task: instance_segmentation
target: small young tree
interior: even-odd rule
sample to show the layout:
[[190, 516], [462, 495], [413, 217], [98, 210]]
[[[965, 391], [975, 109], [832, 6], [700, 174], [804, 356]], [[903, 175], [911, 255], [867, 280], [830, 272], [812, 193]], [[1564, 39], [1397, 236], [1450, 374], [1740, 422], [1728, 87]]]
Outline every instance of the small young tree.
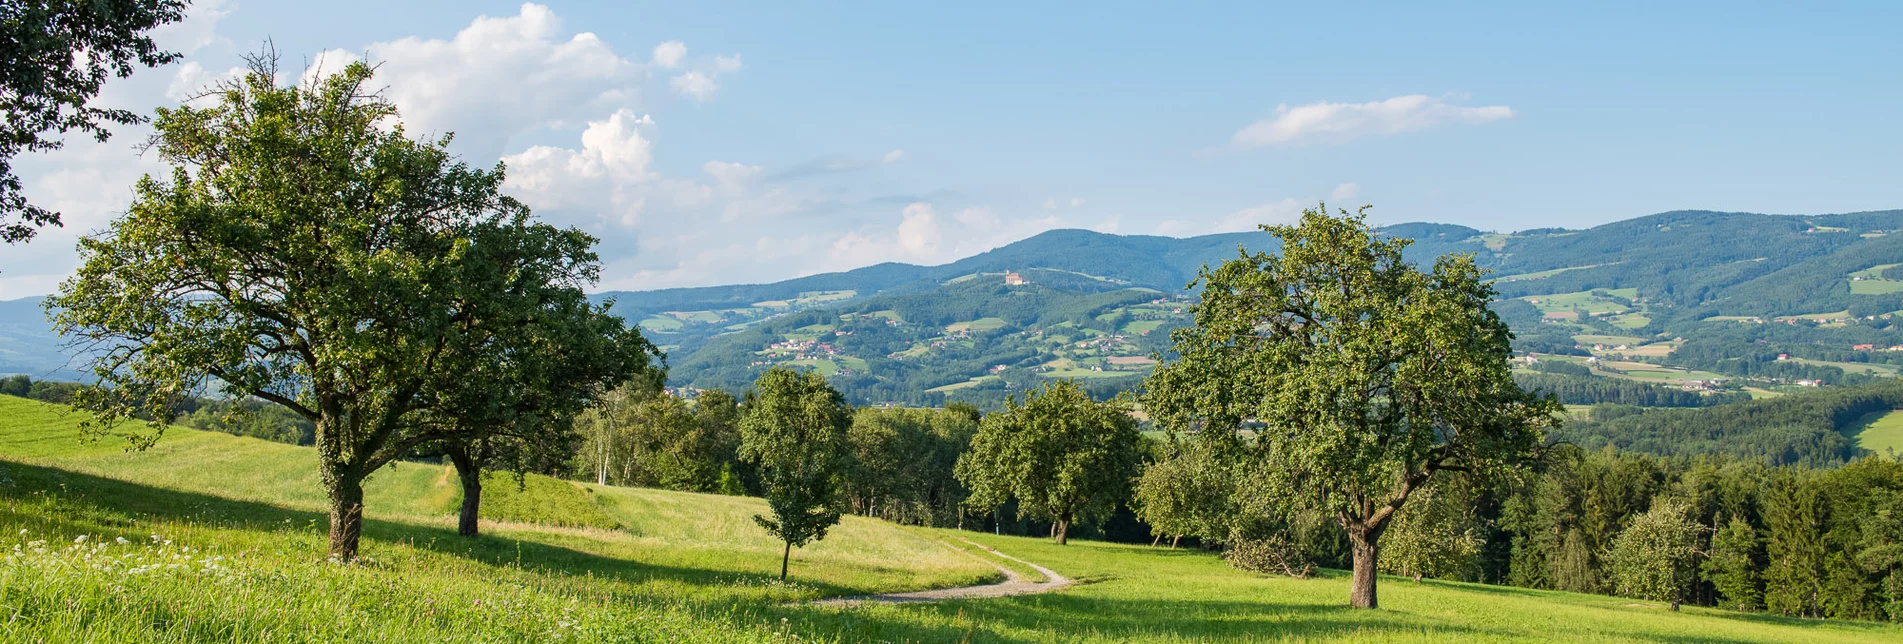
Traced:
[[1744, 517], [1734, 516], [1713, 534], [1710, 547], [1710, 557], [1701, 565], [1705, 575], [1719, 596], [1718, 603], [1721, 608], [1749, 611], [1761, 609], [1763, 592], [1759, 572], [1762, 568], [1762, 540], [1757, 530]]
[[1018, 512], [1052, 520], [1057, 544], [1065, 544], [1073, 521], [1098, 518], [1111, 512], [1125, 497], [1142, 458], [1141, 435], [1125, 401], [1095, 402], [1072, 381], [1047, 383], [1040, 391], [1028, 391], [1021, 406], [1016, 399], [1008, 400], [1005, 410], [985, 416], [970, 450], [957, 461], [956, 475], [971, 491], [967, 506], [986, 513], [1016, 497]]
[[839, 490], [850, 457], [846, 434], [852, 423], [852, 412], [842, 396], [818, 374], [774, 367], [761, 376], [749, 396], [741, 422], [741, 458], [757, 465], [772, 517], [756, 515], [754, 520], [784, 542], [781, 580], [787, 577], [791, 549], [825, 537], [829, 529], [840, 521], [843, 501]]
[[1350, 605], [1375, 608], [1379, 541], [1397, 511], [1438, 472], [1472, 473], [1511, 467], [1534, 458], [1545, 427], [1554, 423], [1560, 405], [1522, 392], [1509, 375], [1510, 331], [1488, 307], [1495, 293], [1470, 255], [1443, 256], [1425, 273], [1402, 258], [1410, 240], [1382, 236], [1369, 227], [1363, 214], [1330, 216], [1323, 207], [1306, 211], [1299, 225], [1263, 227], [1282, 241], [1280, 254], [1247, 253], [1199, 276], [1203, 290], [1193, 326], [1173, 333], [1175, 361], [1159, 367], [1146, 382], [1145, 409], [1166, 428], [1240, 434], [1244, 418], [1262, 423], [1250, 445], [1264, 466], [1249, 484], [1264, 496], [1276, 497], [1292, 511], [1311, 510], [1331, 515], [1347, 533], [1354, 554]]
[[1688, 504], [1676, 498], [1659, 498], [1650, 510], [1636, 517], [1614, 540], [1608, 556], [1608, 562], [1617, 593], [1625, 596], [1658, 601], [1670, 601], [1674, 611], [1696, 578], [1698, 559], [1703, 553], [1699, 549], [1699, 539], [1705, 528], [1691, 518]]

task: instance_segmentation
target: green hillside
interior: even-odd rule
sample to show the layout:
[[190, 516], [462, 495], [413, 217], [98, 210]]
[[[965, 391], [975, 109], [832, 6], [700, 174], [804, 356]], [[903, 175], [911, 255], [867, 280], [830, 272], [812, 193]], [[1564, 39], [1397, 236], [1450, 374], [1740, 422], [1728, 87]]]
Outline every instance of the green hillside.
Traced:
[[[850, 516], [831, 537], [796, 554], [794, 583], [774, 582], [775, 544], [747, 518], [765, 507], [756, 499], [578, 485], [546, 479], [528, 489], [529, 505], [560, 507], [584, 498], [621, 527], [572, 528], [513, 521], [495, 524], [477, 541], [456, 537], [445, 507], [453, 482], [438, 465], [406, 463], [373, 478], [362, 565], [327, 564], [309, 449], [176, 428], [151, 452], [127, 453], [112, 444], [76, 444], [70, 411], [0, 395], [0, 532], [16, 546], [0, 568], [0, 603], [12, 612], [0, 627], [5, 641], [285, 641], [289, 642], [632, 641], [1043, 641], [1060, 632], [1067, 641], [1255, 641], [1266, 638], [1318, 641], [1543, 641], [1556, 638], [1604, 641], [1895, 641], [1903, 630], [1873, 623], [1785, 619], [1689, 607], [1675, 614], [1652, 602], [1455, 583], [1384, 580], [1382, 612], [1345, 609], [1346, 575], [1331, 570], [1307, 580], [1246, 574], [1201, 551], [1075, 542], [1064, 548], [1036, 539], [944, 530], [905, 529]], [[965, 538], [1044, 565], [1082, 582], [1054, 595], [824, 609], [790, 602], [816, 597], [963, 585], [997, 578]]]
[[[671, 385], [736, 389], [775, 363], [819, 370], [856, 403], [942, 404], [956, 399], [992, 406], [1012, 390], [1048, 377], [1081, 379], [1101, 394], [1131, 387], [1148, 367], [1144, 359], [1166, 348], [1168, 330], [1185, 323], [1193, 292], [1184, 290], [1200, 267], [1233, 258], [1238, 246], [1272, 251], [1273, 237], [1258, 231], [1175, 239], [1058, 229], [938, 267], [886, 264], [774, 283], [596, 294], [670, 353]], [[1514, 328], [1519, 351], [1594, 360], [1591, 377], [1723, 393], [1776, 395], [1809, 385], [1850, 385], [1894, 376], [1903, 363], [1903, 331], [1895, 315], [1903, 306], [1903, 234], [1903, 211], [1808, 216], [1680, 211], [1642, 217], [1581, 230], [1544, 229], [1494, 234], [1452, 225], [1413, 223], [1382, 227], [1382, 233], [1416, 240], [1407, 257], [1421, 263], [1447, 253], [1469, 253], [1498, 276], [1496, 309]], [[0, 303], [0, 373], [17, 372], [55, 379], [80, 379], [45, 326], [37, 297]], [[786, 345], [840, 330], [855, 334], [824, 352]], [[1008, 271], [1029, 283], [1000, 291]], [[990, 302], [1000, 292], [1020, 293], [1012, 301]]]

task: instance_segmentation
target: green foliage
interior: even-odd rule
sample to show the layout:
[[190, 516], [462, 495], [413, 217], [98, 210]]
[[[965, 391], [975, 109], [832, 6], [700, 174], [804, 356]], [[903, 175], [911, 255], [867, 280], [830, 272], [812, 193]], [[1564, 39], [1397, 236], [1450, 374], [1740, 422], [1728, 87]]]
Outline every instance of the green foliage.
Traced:
[[947, 527], [959, 525], [967, 492], [954, 476], [959, 457], [968, 449], [980, 423], [968, 410], [894, 409], [861, 408], [855, 412], [848, 438], [853, 457], [845, 482], [845, 493], [854, 514], [885, 519], [897, 523]]
[[[597, 275], [588, 235], [534, 223], [526, 207], [501, 194], [502, 172], [472, 169], [447, 153], [448, 139], [408, 139], [392, 104], [368, 88], [373, 70], [362, 63], [294, 87], [280, 87], [275, 59], [256, 56], [247, 75], [218, 86], [215, 106], [160, 109], [152, 148], [173, 167], [167, 179], [144, 178], [127, 213], [81, 243], [82, 268], [46, 304], [61, 335], [100, 350], [90, 364], [98, 386], [81, 392], [80, 405], [96, 412], [85, 425], [91, 435], [118, 434], [135, 447], [150, 445], [173, 416], [176, 402], [206, 386], [279, 404], [313, 421], [325, 486], [331, 496], [333, 553], [354, 559], [361, 524], [363, 479], [419, 446], [456, 438], [463, 427], [450, 421], [467, 398], [452, 394], [489, 339], [541, 323], [533, 294], [577, 291]], [[123, 429], [121, 422], [136, 417], [151, 419], [146, 431]]]
[[1509, 375], [1509, 328], [1486, 307], [1494, 294], [1471, 255], [1441, 256], [1426, 273], [1402, 257], [1408, 240], [1376, 235], [1361, 214], [1330, 216], [1324, 207], [1306, 211], [1299, 225], [1264, 227], [1283, 241], [1281, 256], [1250, 252], [1202, 274], [1203, 298], [1195, 310], [1196, 325], [1173, 334], [1178, 361], [1159, 368], [1147, 382], [1146, 409], [1166, 428], [1235, 435], [1246, 418], [1263, 424], [1249, 444], [1264, 465], [1247, 487], [1291, 511], [1310, 510], [1337, 517], [1354, 545], [1358, 585], [1351, 603], [1372, 608], [1376, 544], [1395, 512], [1438, 471], [1494, 472], [1508, 469], [1531, 456], [1559, 405], [1523, 393]]
[[1411, 577], [1418, 582], [1424, 577], [1447, 579], [1472, 579], [1485, 541], [1484, 528], [1474, 515], [1470, 505], [1451, 485], [1424, 488], [1396, 517], [1382, 540], [1381, 570], [1394, 574]]
[[11, 164], [20, 153], [58, 150], [64, 142], [54, 135], [76, 130], [102, 142], [108, 138], [107, 124], [127, 125], [145, 121], [131, 110], [100, 107], [90, 104], [109, 77], [128, 77], [137, 66], [156, 67], [178, 60], [180, 53], [162, 51], [150, 36], [151, 30], [183, 19], [185, 0], [25, 0], [8, 3], [0, 12], [0, 98], [0, 184], [0, 242], [13, 243], [29, 240], [40, 226], [60, 226], [60, 214], [29, 204]]
[[1060, 381], [1026, 393], [1022, 403], [1009, 400], [1004, 410], [985, 417], [969, 451], [956, 463], [956, 476], [972, 492], [965, 505], [980, 512], [992, 510], [1015, 498], [1019, 515], [1054, 520], [1057, 542], [1066, 543], [1070, 525], [1075, 522], [1088, 522], [1105, 517], [1124, 499], [1141, 460], [1143, 440], [1126, 400], [1094, 401], [1072, 382]]
[[702, 492], [721, 491], [726, 484], [744, 490], [741, 474], [752, 471], [738, 463], [741, 439], [739, 402], [725, 391], [709, 390], [690, 401], [663, 391], [649, 383], [635, 383], [616, 390], [573, 422], [583, 441], [573, 453], [572, 470], [594, 475], [598, 481], [610, 484]]
[[1136, 483], [1131, 504], [1137, 518], [1150, 526], [1153, 535], [1173, 537], [1195, 536], [1205, 543], [1222, 543], [1240, 528], [1241, 509], [1237, 504], [1236, 486], [1238, 482], [1232, 463], [1217, 453], [1219, 446], [1211, 441], [1192, 440], [1184, 441], [1171, 437], [1159, 458], [1145, 465]]
[[1593, 450], [1609, 445], [1622, 449], [1661, 455], [1687, 456], [1705, 454], [1720, 454], [1772, 463], [1823, 466], [1845, 463], [1858, 453], [1855, 443], [1842, 433], [1867, 414], [1903, 407], [1903, 384], [1892, 381], [1859, 387], [1829, 388], [1763, 400], [1699, 409], [1660, 409], [1632, 410], [1601, 422], [1577, 423], [1555, 433], [1556, 437]]
[[[1741, 391], [1709, 394], [1656, 384], [1601, 377], [1573, 375], [1569, 372], [1563, 375], [1555, 373], [1513, 374], [1514, 380], [1522, 389], [1540, 395], [1549, 395], [1568, 405], [1589, 405], [1605, 403], [1653, 407], [1707, 407], [1749, 401], [1750, 395]], [[1550, 365], [1563, 365], [1585, 370], [1577, 365], [1555, 362], [1543, 362], [1535, 366], [1536, 369]]]
[[[758, 467], [771, 517], [756, 515], [753, 520], [786, 543], [789, 558], [791, 549], [825, 537], [829, 529], [840, 521], [842, 480], [851, 457], [847, 436], [853, 417], [842, 396], [817, 375], [775, 368], [763, 375], [750, 392], [739, 424], [741, 436], [740, 457]], [[787, 576], [783, 560], [781, 578]]]
[[1749, 521], [1740, 516], [1734, 516], [1711, 536], [1710, 557], [1702, 564], [1703, 572], [1718, 595], [1718, 605], [1723, 608], [1748, 611], [1762, 609], [1763, 590], [1759, 572], [1764, 569], [1763, 544], [1758, 532]]
[[1620, 595], [1657, 601], [1669, 601], [1675, 605], [1683, 599], [1696, 577], [1701, 538], [1705, 529], [1689, 517], [1689, 508], [1683, 500], [1662, 497], [1654, 500], [1652, 509], [1634, 518], [1613, 540], [1607, 559], [1615, 589]]

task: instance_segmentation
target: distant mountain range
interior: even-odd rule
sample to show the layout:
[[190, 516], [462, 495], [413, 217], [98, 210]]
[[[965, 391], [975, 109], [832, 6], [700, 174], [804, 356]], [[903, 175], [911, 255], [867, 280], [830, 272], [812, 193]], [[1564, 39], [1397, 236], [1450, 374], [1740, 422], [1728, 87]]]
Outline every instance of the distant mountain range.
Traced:
[[[1149, 368], [1149, 356], [1165, 349], [1167, 330], [1185, 324], [1194, 293], [1185, 290], [1200, 268], [1235, 257], [1239, 248], [1274, 251], [1275, 239], [1261, 231], [1178, 238], [1055, 230], [938, 267], [890, 263], [772, 283], [600, 293], [594, 296], [668, 348], [672, 385], [737, 388], [766, 366], [785, 364], [825, 371], [859, 403], [936, 404], [961, 397], [992, 399], [1042, 378], [1084, 379], [1104, 390], [1133, 386]], [[1522, 349], [1578, 361], [1595, 376], [1683, 387], [1733, 379], [1767, 395], [1798, 381], [1835, 382], [1893, 375], [1903, 353], [1882, 351], [1903, 341], [1889, 314], [1903, 310], [1903, 265], [1903, 211], [1804, 216], [1678, 210], [1579, 230], [1546, 228], [1503, 234], [1446, 224], [1412, 223], [1383, 227], [1381, 233], [1415, 240], [1407, 256], [1424, 264], [1445, 253], [1469, 253], [1495, 273], [1502, 298], [1494, 308], [1515, 327]], [[43, 377], [76, 377], [46, 327], [36, 297], [0, 303], [0, 373], [21, 372]], [[1789, 364], [1765, 366], [1781, 353]]]

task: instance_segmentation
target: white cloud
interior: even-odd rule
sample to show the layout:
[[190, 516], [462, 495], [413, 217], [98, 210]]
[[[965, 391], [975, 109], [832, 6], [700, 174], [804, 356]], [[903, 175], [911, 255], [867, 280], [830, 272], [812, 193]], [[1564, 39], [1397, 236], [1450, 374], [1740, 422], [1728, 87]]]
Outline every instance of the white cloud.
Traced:
[[721, 75], [737, 71], [743, 66], [738, 55], [732, 56], [716, 56], [708, 63], [701, 65], [699, 69], [690, 70], [672, 78], [669, 84], [676, 93], [693, 98], [699, 102], [704, 102], [712, 98], [720, 87], [716, 80]]
[[687, 72], [673, 78], [670, 84], [677, 93], [694, 98], [699, 101], [709, 100], [718, 89], [718, 85], [710, 75], [695, 70]]
[[1358, 198], [1359, 193], [1359, 186], [1354, 183], [1344, 183], [1337, 186], [1330, 194], [1329, 199], [1337, 202], [1348, 201]]
[[[409, 37], [368, 45], [361, 57], [378, 65], [376, 84], [387, 87], [388, 97], [396, 104], [409, 131], [419, 135], [455, 131], [459, 148], [474, 158], [493, 158], [502, 154], [511, 138], [542, 128], [563, 127], [631, 105], [647, 72], [643, 66], [619, 54], [591, 32], [565, 34], [560, 18], [546, 6], [527, 2], [515, 16], [479, 16], [449, 40]], [[333, 71], [341, 62], [360, 57], [353, 51], [334, 50], [320, 54], [317, 60]]]
[[905, 155], [905, 151], [902, 149], [893, 149], [885, 154], [882, 158], [882, 163], [889, 164], [895, 163], [903, 159]]
[[1507, 106], [1466, 107], [1450, 104], [1443, 98], [1416, 94], [1363, 103], [1343, 103], [1321, 102], [1294, 107], [1278, 106], [1274, 117], [1253, 123], [1234, 134], [1233, 143], [1245, 147], [1286, 146], [1313, 143], [1333, 143], [1361, 137], [1415, 131], [1456, 124], [1479, 124], [1511, 118], [1515, 113]]
[[683, 42], [677, 40], [665, 42], [655, 47], [652, 54], [653, 63], [657, 66], [670, 69], [678, 67], [686, 56], [687, 48]]

